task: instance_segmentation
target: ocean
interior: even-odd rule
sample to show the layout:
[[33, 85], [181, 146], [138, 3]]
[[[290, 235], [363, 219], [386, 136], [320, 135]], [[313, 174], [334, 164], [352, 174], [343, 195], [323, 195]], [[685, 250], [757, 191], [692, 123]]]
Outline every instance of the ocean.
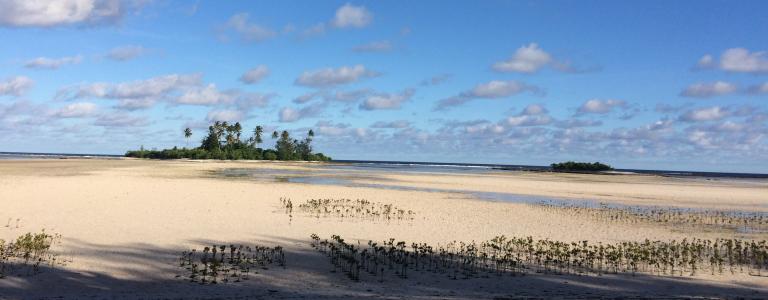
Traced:
[[20, 152], [0, 152], [0, 160], [7, 159], [54, 159], [77, 158], [119, 158], [124, 156], [122, 155], [91, 154], [56, 153], [42, 153]]
[[[500, 171], [550, 171], [550, 166], [521, 165], [454, 163], [430, 162], [386, 161], [352, 160], [334, 160], [331, 164], [324, 167], [331, 169], [374, 170], [408, 172], [457, 172], [461, 173], [484, 172], [495, 170]], [[615, 169], [616, 173], [629, 173], [648, 174], [672, 177], [680, 177], [736, 179], [768, 179], [768, 174], [754, 173], [712, 172], [669, 170], [620, 169], [619, 169]], [[55, 159], [78, 158], [119, 158], [123, 155], [95, 154], [57, 153], [0, 152], [0, 160], [5, 159]]]
[[[443, 163], [427, 162], [383, 161], [345, 160], [333, 160], [334, 163], [348, 164], [347, 168], [363, 168], [380, 169], [384, 170], [389, 169], [396, 169], [402, 171], [412, 171], [417, 172], [422, 171], [427, 172], [439, 170], [451, 171], [451, 170], [468, 172], [479, 171], [497, 170], [518, 171], [549, 171], [552, 169], [548, 166], [520, 165], [492, 164]], [[768, 179], [768, 174], [752, 173], [716, 172], [687, 171], [671, 170], [654, 170], [632, 169], [615, 169], [614, 172], [618, 174], [625, 173], [649, 174], [656, 175], [674, 177], [720, 178], [751, 179]], [[342, 165], [341, 168], [346, 167]]]

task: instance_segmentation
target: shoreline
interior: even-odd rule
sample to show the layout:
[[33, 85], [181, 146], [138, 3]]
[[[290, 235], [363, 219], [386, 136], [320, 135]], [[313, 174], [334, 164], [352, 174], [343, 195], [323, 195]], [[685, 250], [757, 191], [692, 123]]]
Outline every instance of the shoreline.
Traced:
[[[768, 179], [768, 174], [752, 173], [701, 171], [665, 170], [645, 169], [624, 169], [620, 168], [608, 171], [563, 171], [552, 170], [550, 166], [520, 165], [481, 163], [427, 162], [413, 161], [392, 161], [370, 160], [342, 160], [327, 161], [288, 161], [305, 163], [312, 162], [319, 162], [334, 163], [346, 165], [355, 164], [404, 166], [449, 167], [484, 168], [490, 170], [555, 173], [589, 174], [598, 175], [655, 175], [669, 177], [691, 178], [736, 179]], [[21, 159], [44, 159], [44, 157], [66, 159], [137, 159], [126, 155], [98, 154], [58, 153], [5, 152], [0, 151], [0, 160], [5, 160], [4, 156], [17, 156]], [[157, 159], [159, 160], [228, 161], [240, 161], [244, 162], [253, 161], [262, 161], [279, 162], [279, 160], [221, 160], [211, 159], [199, 160], [183, 158], [181, 159]]]

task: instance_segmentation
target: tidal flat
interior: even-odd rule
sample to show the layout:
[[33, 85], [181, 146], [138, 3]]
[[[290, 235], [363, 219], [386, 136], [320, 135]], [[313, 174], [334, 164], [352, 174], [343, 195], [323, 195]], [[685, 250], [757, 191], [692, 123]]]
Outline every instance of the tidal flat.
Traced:
[[[768, 181], [708, 180], [642, 175], [596, 175], [473, 170], [375, 170], [328, 163], [232, 162], [179, 160], [153, 161], [133, 159], [0, 160], [0, 238], [16, 248], [1, 261], [5, 274], [0, 280], [0, 298], [104, 297], [115, 298], [399, 298], [418, 299], [656, 297], [768, 298], [768, 257], [766, 253], [768, 198]], [[52, 236], [45, 253], [50, 259], [38, 264], [25, 260], [19, 237], [44, 231]]]

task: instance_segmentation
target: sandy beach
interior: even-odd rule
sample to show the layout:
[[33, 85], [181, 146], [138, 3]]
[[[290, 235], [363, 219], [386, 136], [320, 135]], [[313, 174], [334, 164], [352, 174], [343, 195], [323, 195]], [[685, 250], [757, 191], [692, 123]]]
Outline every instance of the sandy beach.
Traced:
[[[483, 278], [456, 280], [419, 273], [410, 278], [353, 282], [336, 272], [323, 254], [310, 247], [310, 233], [325, 237], [338, 235], [355, 242], [382, 241], [391, 238], [410, 242], [444, 244], [453, 241], [484, 241], [499, 235], [610, 243], [624, 241], [734, 238], [767, 239], [768, 233], [744, 234], [714, 230], [693, 231], [653, 224], [607, 223], [567, 213], [555, 213], [522, 203], [482, 200], [462, 191], [492, 192], [569, 199], [587, 199], [630, 205], [659, 205], [713, 209], [737, 209], [747, 211], [768, 211], [768, 182], [709, 181], [642, 175], [585, 175], [515, 172], [451, 173], [399, 173], [340, 171], [332, 176], [347, 178], [358, 185], [307, 184], [268, 178], [273, 170], [291, 170], [310, 174], [317, 173], [316, 164], [302, 163], [185, 161], [153, 161], [129, 159], [70, 159], [62, 160], [0, 160], [0, 202], [0, 239], [10, 240], [24, 233], [43, 230], [63, 236], [54, 249], [66, 263], [32, 276], [10, 276], [0, 280], [0, 299], [40, 298], [268, 298], [291, 299], [341, 298], [500, 299], [527, 297], [591, 298], [596, 297], [659, 297], [768, 298], [768, 277], [743, 274], [680, 276], [611, 274], [602, 276], [535, 275], [518, 278]], [[248, 282], [201, 286], [177, 279], [179, 252], [212, 244], [233, 244], [281, 245], [286, 250], [286, 266], [263, 270]], [[375, 221], [316, 218], [295, 212], [289, 216], [281, 206], [280, 198], [289, 198], [296, 203], [315, 198], [365, 199], [389, 204], [415, 212], [412, 220]], [[262, 169], [263, 178], [227, 178], [216, 173], [228, 168]], [[401, 188], [376, 188], [377, 183]]]

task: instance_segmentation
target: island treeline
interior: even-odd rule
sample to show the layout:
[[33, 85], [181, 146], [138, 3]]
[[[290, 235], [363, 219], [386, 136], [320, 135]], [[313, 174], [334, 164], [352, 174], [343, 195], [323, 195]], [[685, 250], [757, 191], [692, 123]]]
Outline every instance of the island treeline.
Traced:
[[[159, 159], [178, 159], [183, 158], [196, 159], [247, 160], [294, 160], [317, 161], [328, 161], [332, 159], [322, 153], [313, 153], [312, 143], [315, 133], [310, 129], [302, 140], [292, 138], [288, 131], [274, 131], [271, 136], [276, 141], [274, 149], [264, 149], [259, 146], [264, 142], [263, 137], [264, 131], [262, 126], [256, 126], [250, 137], [243, 139], [243, 126], [238, 122], [232, 124], [217, 121], [209, 127], [207, 135], [203, 138], [199, 147], [195, 148], [181, 148], [175, 147], [171, 149], [157, 150], [145, 150], [142, 145], [140, 150], [127, 151], [125, 156], [129, 157]], [[187, 141], [192, 135], [191, 128], [186, 128], [183, 133]]]
[[551, 168], [555, 171], [570, 172], [590, 172], [609, 171], [614, 169], [609, 165], [598, 162], [590, 163], [586, 162], [582, 162], [566, 161], [568, 162], [555, 163], [551, 164]]

